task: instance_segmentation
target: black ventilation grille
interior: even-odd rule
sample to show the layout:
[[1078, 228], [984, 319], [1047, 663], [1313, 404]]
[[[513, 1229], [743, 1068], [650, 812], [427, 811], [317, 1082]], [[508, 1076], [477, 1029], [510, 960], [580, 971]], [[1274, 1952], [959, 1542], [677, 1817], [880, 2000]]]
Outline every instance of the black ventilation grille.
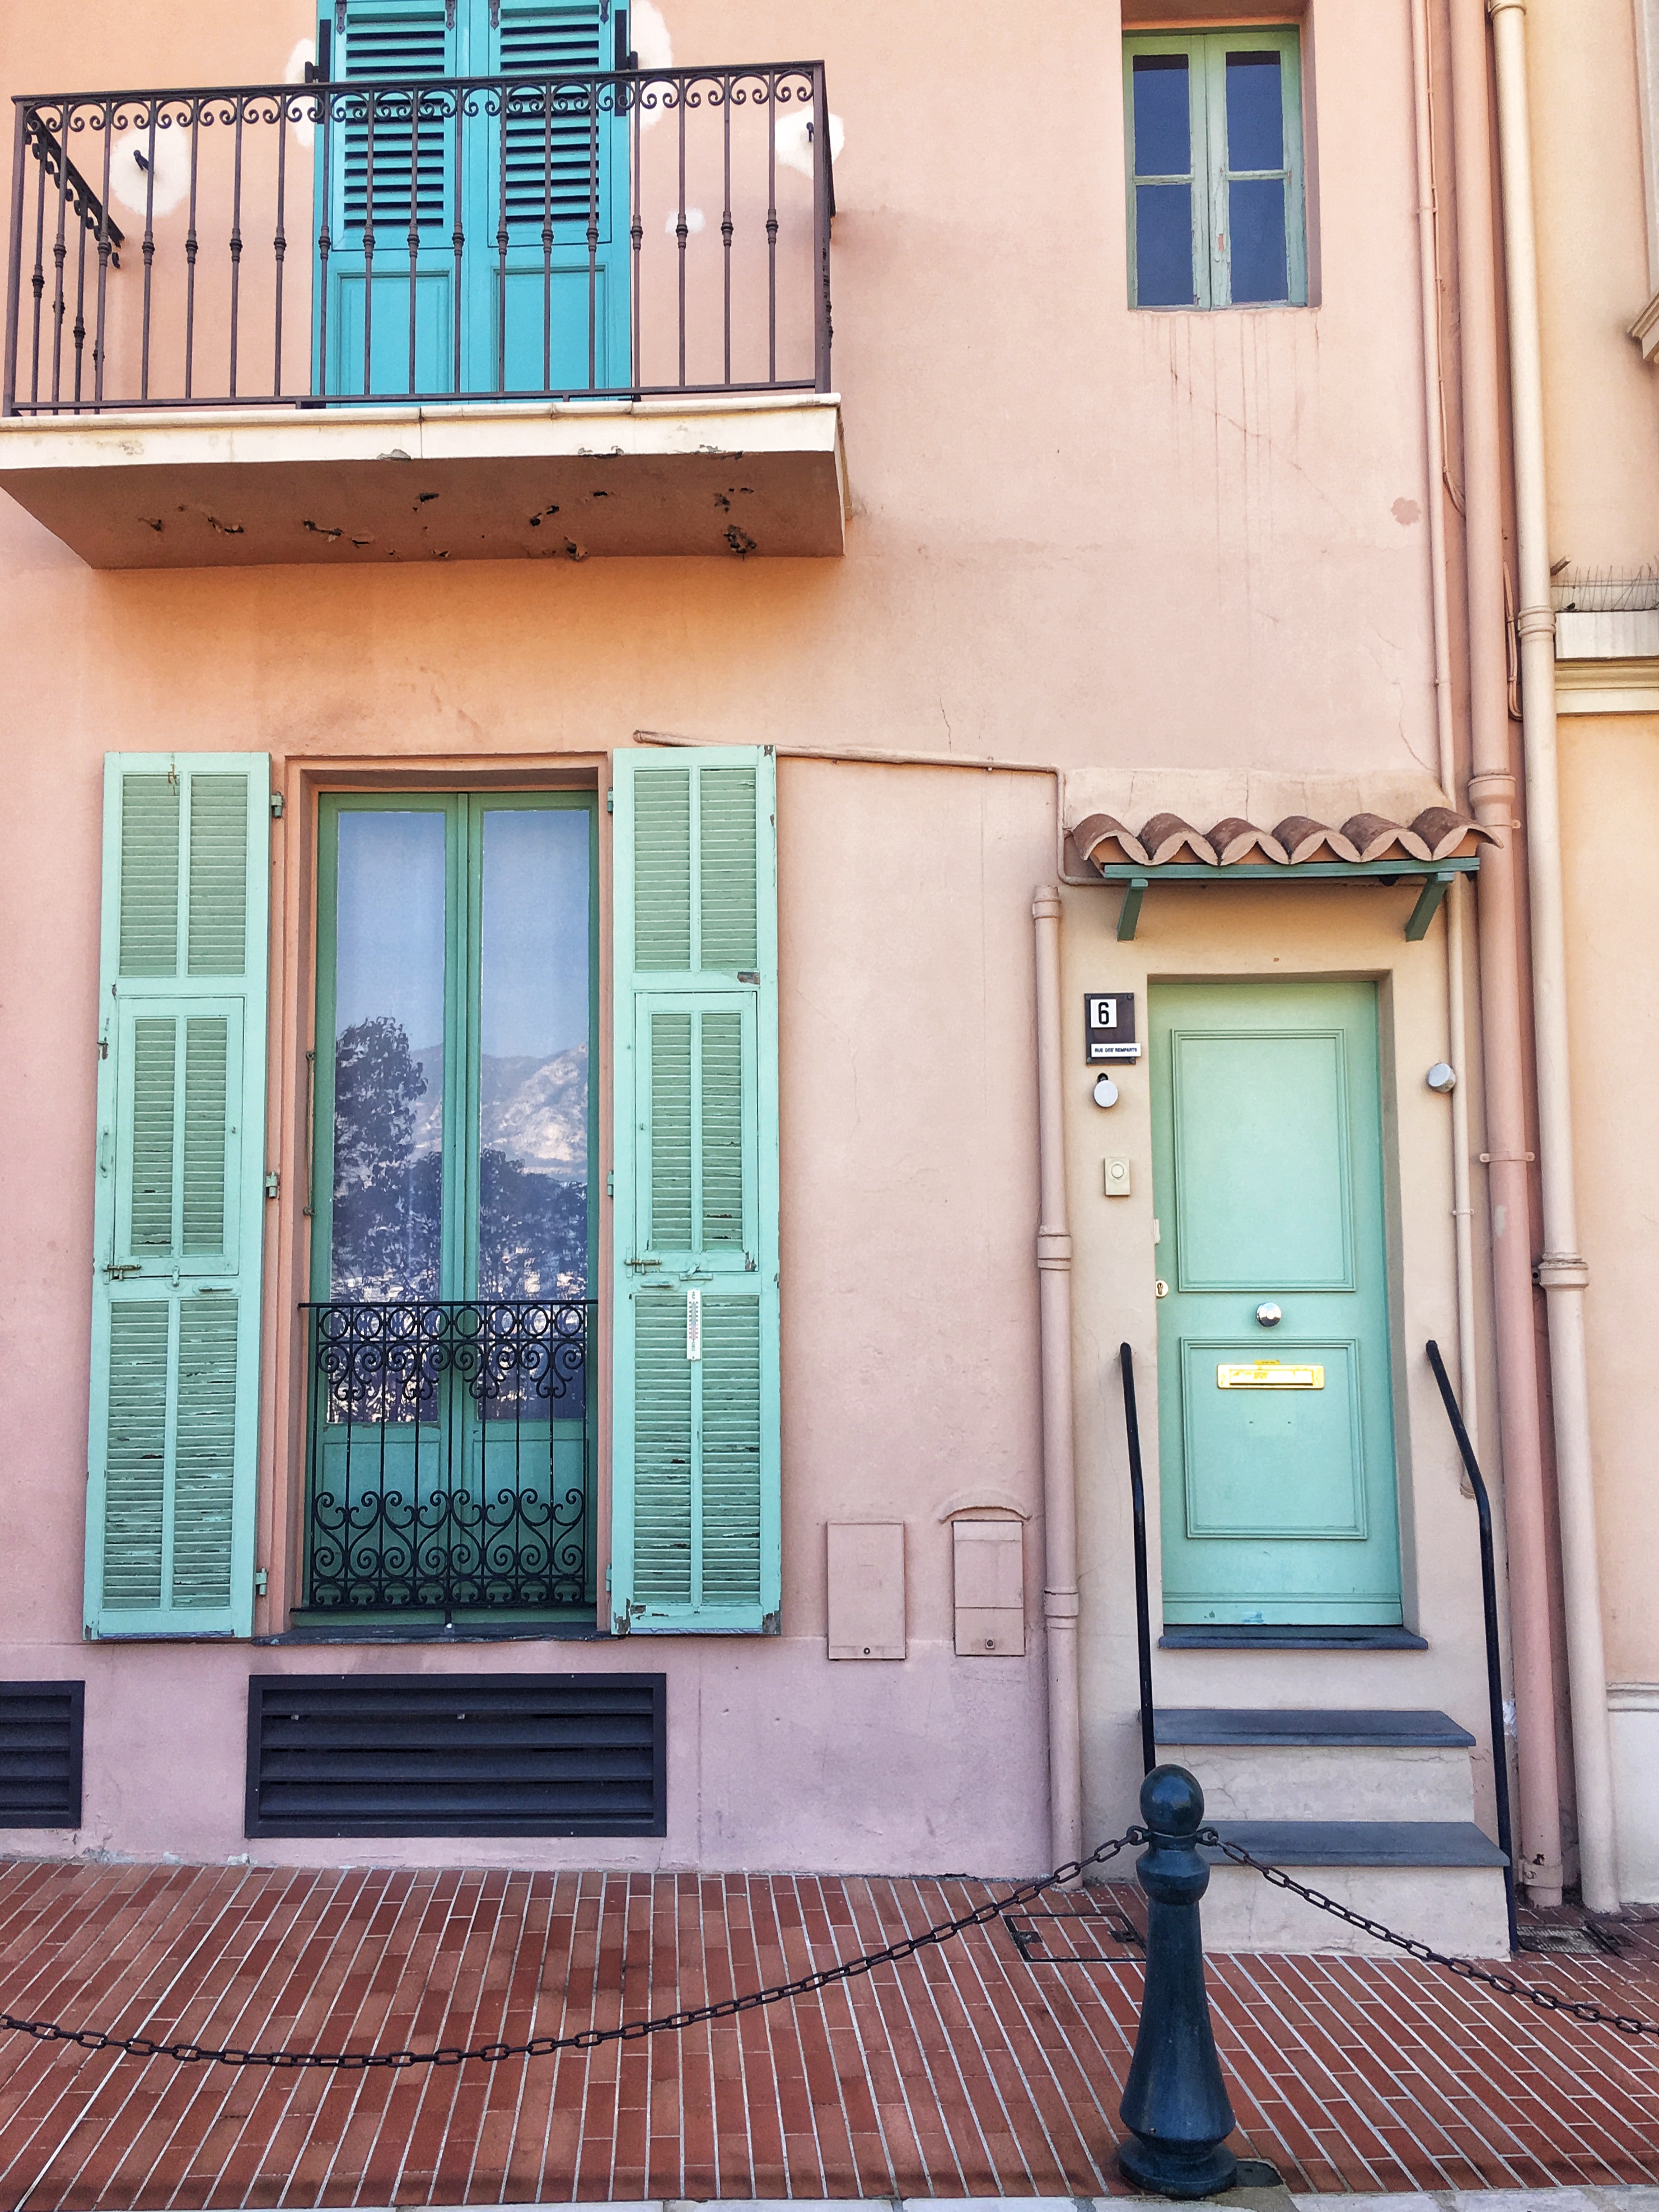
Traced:
[[0, 1682], [0, 1829], [78, 1828], [82, 1823], [83, 1681]]
[[249, 1837], [499, 1836], [656, 1836], [665, 1832], [665, 1677], [660, 1674], [362, 1675], [257, 1675], [250, 1677], [246, 1832]]

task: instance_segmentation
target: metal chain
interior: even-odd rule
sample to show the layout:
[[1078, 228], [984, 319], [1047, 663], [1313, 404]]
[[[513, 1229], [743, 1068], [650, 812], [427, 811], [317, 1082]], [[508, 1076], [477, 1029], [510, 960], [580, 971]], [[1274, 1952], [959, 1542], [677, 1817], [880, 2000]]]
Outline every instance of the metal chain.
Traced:
[[954, 1918], [860, 1956], [764, 1990], [647, 2020], [637, 2019], [560, 2037], [541, 2036], [520, 2044], [492, 2043], [473, 2047], [369, 2053], [262, 2051], [155, 2041], [142, 2036], [121, 2037], [94, 2030], [76, 2030], [0, 2012], [0, 2031], [20, 2033], [44, 2043], [71, 2043], [88, 2051], [113, 2051], [139, 2058], [166, 2057], [182, 2063], [209, 2063], [286, 2069], [313, 2069], [347, 2071], [459, 2064], [471, 2059], [491, 2064], [515, 2057], [547, 2057], [568, 2049], [589, 2049], [615, 2041], [633, 2040], [733, 2016], [862, 1977], [880, 1966], [899, 1962], [994, 1919], [1053, 1887], [1070, 1882], [1148, 1838], [1143, 1829], [1133, 1828], [1094, 1851]]
[[1549, 1988], [1527, 1983], [1510, 1974], [1492, 1972], [1468, 1960], [1441, 1954], [1420, 1941], [1403, 1936], [1300, 1882], [1281, 1869], [1257, 1860], [1241, 1845], [1222, 1840], [1215, 1829], [1200, 1831], [1200, 1841], [1219, 1848], [1227, 1857], [1262, 1875], [1271, 1884], [1294, 1893], [1315, 1907], [1403, 1951], [1420, 1961], [1439, 1966], [1467, 1980], [1588, 2023], [1606, 2025], [1630, 2036], [1659, 2035], [1659, 2024], [1607, 2010], [1588, 2001], [1572, 2000]]

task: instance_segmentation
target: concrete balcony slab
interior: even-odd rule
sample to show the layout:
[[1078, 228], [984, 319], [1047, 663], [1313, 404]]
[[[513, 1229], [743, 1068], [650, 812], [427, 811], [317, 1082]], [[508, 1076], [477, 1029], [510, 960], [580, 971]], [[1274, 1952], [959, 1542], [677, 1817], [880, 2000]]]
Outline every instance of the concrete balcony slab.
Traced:
[[725, 558], [833, 556], [843, 552], [847, 491], [840, 402], [833, 393], [665, 401], [222, 409], [0, 420], [0, 487], [93, 568], [114, 569], [301, 565], [346, 568], [434, 561], [699, 556]]

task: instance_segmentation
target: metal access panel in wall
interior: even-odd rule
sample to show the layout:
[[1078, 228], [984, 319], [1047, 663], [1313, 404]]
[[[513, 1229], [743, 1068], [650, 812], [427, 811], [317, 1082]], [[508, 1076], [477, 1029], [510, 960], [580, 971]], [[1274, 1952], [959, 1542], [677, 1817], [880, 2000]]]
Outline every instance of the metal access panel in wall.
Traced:
[[249, 1681], [246, 1834], [251, 1837], [605, 1836], [660, 1835], [665, 1832], [665, 1675], [643, 1673], [493, 1675], [252, 1675]]
[[82, 1820], [84, 1683], [80, 1681], [0, 1681], [0, 1829], [79, 1828]]

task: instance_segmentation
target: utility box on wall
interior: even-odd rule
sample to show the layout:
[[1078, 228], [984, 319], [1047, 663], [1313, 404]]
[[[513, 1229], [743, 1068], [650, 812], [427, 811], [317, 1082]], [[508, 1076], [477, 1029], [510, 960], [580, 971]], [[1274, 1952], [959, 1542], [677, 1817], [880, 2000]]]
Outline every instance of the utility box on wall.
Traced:
[[952, 1522], [955, 1651], [962, 1656], [1019, 1656], [1025, 1652], [1024, 1526], [1018, 1519], [975, 1520], [957, 1518]]
[[828, 1656], [830, 1660], [904, 1660], [907, 1656], [904, 1523], [830, 1523], [826, 1526]]

